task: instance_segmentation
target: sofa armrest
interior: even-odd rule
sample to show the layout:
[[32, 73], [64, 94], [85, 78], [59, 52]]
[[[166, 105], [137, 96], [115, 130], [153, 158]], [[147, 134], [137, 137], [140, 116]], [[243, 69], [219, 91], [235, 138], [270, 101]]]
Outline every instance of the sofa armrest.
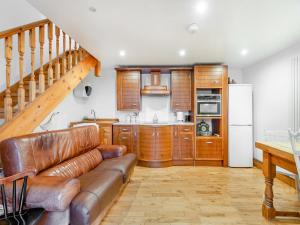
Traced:
[[126, 146], [122, 145], [101, 145], [96, 148], [101, 152], [101, 153], [104, 160], [118, 157], [122, 156], [126, 154], [127, 150]]
[[26, 201], [26, 207], [31, 208], [42, 208], [48, 211], [62, 211], [66, 210], [69, 206], [72, 200], [80, 191], [80, 184], [79, 180], [70, 178], [45, 176], [37, 176], [28, 180], [28, 185]]

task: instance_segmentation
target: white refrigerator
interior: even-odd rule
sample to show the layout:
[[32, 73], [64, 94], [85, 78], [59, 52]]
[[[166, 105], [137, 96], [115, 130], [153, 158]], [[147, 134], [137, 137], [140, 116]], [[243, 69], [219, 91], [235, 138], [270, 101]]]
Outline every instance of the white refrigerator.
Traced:
[[229, 84], [229, 116], [228, 120], [229, 122], [228, 159], [228, 163], [229, 167], [253, 167], [253, 110], [252, 89], [252, 85], [246, 84]]

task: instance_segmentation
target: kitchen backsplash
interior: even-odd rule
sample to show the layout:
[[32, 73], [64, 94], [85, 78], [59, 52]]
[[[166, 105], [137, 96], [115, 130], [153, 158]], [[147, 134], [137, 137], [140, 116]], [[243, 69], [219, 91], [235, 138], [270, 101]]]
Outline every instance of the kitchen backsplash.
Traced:
[[[152, 122], [154, 114], [156, 113], [158, 117], [159, 121], [175, 121], [176, 119], [176, 114], [171, 111], [170, 100], [171, 96], [142, 96], [141, 102], [142, 104], [142, 108], [140, 114], [139, 112], [139, 117], [140, 121], [147, 122]], [[161, 74], [161, 84], [163, 85], [167, 85], [168, 89], [170, 89], [170, 74]], [[126, 121], [127, 117], [127, 115], [131, 112], [116, 112], [116, 117], [120, 118], [121, 121]], [[148, 75], [143, 75], [142, 78], [142, 88], [146, 83], [146, 85], [150, 84], [150, 74]]]

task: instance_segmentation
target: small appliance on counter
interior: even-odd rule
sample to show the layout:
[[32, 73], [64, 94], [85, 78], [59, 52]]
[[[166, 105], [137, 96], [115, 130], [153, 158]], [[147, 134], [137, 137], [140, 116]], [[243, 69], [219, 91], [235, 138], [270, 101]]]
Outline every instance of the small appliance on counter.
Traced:
[[179, 122], [185, 122], [185, 119], [184, 112], [177, 112], [176, 115], [176, 121]]

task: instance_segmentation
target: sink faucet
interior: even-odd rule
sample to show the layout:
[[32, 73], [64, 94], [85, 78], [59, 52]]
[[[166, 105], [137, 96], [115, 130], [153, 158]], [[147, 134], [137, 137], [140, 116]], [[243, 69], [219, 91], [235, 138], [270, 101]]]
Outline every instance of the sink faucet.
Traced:
[[96, 113], [94, 109], [92, 109], [91, 112], [92, 116], [93, 115], [95, 123], [96, 121]]

